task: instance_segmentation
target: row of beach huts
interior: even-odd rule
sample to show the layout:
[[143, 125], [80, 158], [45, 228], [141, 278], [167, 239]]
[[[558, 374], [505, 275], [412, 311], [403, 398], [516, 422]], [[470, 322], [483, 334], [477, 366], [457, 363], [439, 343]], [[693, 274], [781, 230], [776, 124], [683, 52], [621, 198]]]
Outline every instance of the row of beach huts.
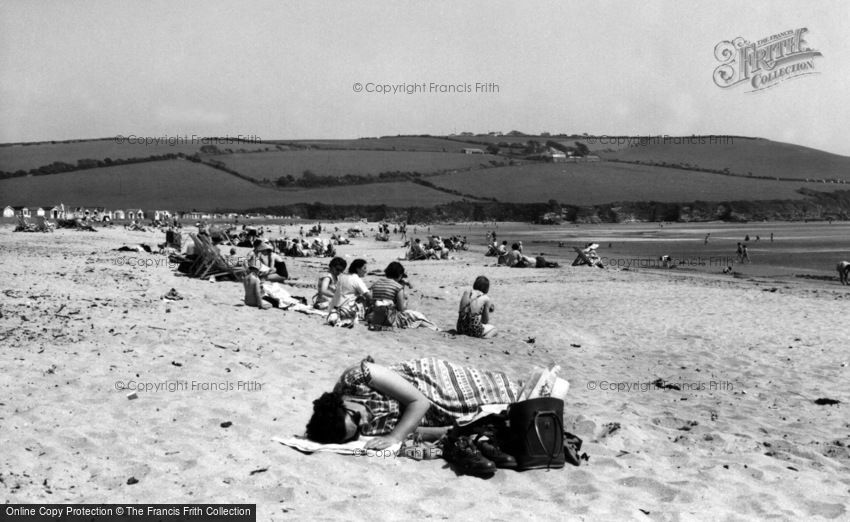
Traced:
[[151, 220], [156, 221], [164, 221], [173, 219], [204, 220], [219, 220], [234, 219], [240, 216], [235, 213], [212, 213], [193, 211], [185, 211], [181, 212], [165, 210], [123, 209], [108, 209], [104, 207], [67, 207], [63, 204], [59, 206], [5, 206], [2, 210], [2, 217], [7, 218], [22, 217], [26, 219], [40, 217], [48, 219], [83, 219], [102, 222], [122, 220], [131, 221]]

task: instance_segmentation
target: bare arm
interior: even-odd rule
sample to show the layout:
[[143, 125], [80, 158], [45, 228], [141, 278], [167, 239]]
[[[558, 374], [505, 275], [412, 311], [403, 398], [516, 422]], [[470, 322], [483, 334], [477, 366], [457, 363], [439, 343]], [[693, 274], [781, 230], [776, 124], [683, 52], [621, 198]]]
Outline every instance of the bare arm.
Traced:
[[396, 294], [395, 304], [397, 311], [402, 312], [406, 310], [406, 299], [403, 286]]
[[491, 309], [491, 302], [489, 296], [484, 295], [480, 300], [481, 302], [481, 320], [482, 324], [489, 324], [489, 316]]
[[384, 449], [405, 440], [407, 436], [415, 430], [430, 407], [430, 401], [413, 385], [394, 372], [385, 367], [374, 364], [368, 365], [371, 376], [370, 387], [399, 401], [403, 410], [402, 415], [393, 431], [388, 435], [374, 438], [365, 445], [366, 449]]
[[330, 290], [330, 285], [331, 277], [324, 277], [320, 279], [318, 291], [319, 295], [323, 296], [330, 299], [334, 296], [334, 291]]

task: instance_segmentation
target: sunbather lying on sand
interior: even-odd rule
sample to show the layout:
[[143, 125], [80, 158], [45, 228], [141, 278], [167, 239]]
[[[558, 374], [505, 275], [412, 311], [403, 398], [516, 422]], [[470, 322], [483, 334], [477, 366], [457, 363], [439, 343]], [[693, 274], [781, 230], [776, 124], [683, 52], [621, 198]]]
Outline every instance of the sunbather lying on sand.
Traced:
[[459, 334], [482, 338], [489, 338], [496, 335], [496, 329], [489, 321], [489, 314], [494, 312], [495, 308], [488, 294], [490, 282], [485, 276], [478, 276], [475, 281], [472, 290], [468, 290], [463, 293], [460, 303], [459, 312], [456, 329]]
[[[364, 446], [369, 449], [384, 449], [403, 441], [415, 430], [427, 438], [438, 438], [455, 419], [477, 411], [483, 404], [501, 404], [517, 402], [518, 386], [503, 373], [465, 368], [446, 361], [430, 358], [410, 361], [388, 367], [376, 364], [370, 357], [343, 372], [332, 391], [315, 400], [313, 414], [307, 426], [307, 435], [310, 440], [322, 443], [339, 443], [354, 439], [361, 435], [375, 437]], [[428, 427], [441, 428], [434, 430], [422, 429]]]

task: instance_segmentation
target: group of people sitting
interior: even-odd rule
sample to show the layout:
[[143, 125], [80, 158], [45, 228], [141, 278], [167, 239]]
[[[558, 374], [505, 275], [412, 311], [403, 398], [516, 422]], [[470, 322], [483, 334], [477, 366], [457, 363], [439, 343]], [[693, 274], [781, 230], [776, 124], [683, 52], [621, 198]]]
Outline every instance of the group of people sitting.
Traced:
[[466, 248], [466, 237], [462, 238], [455, 236], [443, 240], [440, 236], [434, 235], [429, 238], [427, 243], [423, 243], [419, 238], [415, 238], [412, 243], [404, 243], [409, 249], [406, 255], [406, 260], [448, 259], [450, 252]]
[[[329, 263], [328, 271], [319, 277], [314, 302], [314, 308], [327, 311], [327, 323], [336, 326], [352, 326], [359, 321], [364, 321], [372, 329], [425, 327], [438, 330], [437, 326], [422, 313], [408, 308], [405, 287], [411, 287], [403, 265], [397, 261], [390, 262], [384, 271], [384, 277], [367, 286], [363, 279], [367, 272], [366, 260], [356, 258], [349, 266], [343, 258], [336, 257]], [[489, 338], [496, 334], [495, 329], [489, 320], [494, 307], [487, 293], [489, 289], [489, 280], [483, 275], [476, 279], [472, 290], [465, 291], [461, 299], [457, 327], [457, 333], [474, 337]]]
[[308, 257], [312, 256], [323, 257], [332, 257], [336, 255], [333, 239], [323, 239], [315, 236], [311, 241], [301, 238], [290, 238], [280, 239], [276, 241], [278, 250], [288, 257]]

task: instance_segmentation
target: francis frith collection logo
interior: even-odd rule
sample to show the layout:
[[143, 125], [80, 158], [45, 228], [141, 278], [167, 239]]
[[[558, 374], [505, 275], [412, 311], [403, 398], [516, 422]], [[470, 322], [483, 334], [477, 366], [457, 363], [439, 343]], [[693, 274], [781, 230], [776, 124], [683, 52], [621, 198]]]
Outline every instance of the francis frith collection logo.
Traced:
[[819, 51], [809, 48], [804, 38], [808, 28], [800, 28], [795, 30], [790, 30], [761, 39], [756, 42], [751, 42], [740, 36], [730, 41], [723, 41], [717, 44], [714, 51], [715, 58], [722, 63], [714, 70], [713, 77], [715, 84], [722, 88], [728, 88], [748, 83], [752, 88], [750, 92], [773, 87], [786, 80], [810, 74], [816, 74], [814, 58], [823, 56]]

